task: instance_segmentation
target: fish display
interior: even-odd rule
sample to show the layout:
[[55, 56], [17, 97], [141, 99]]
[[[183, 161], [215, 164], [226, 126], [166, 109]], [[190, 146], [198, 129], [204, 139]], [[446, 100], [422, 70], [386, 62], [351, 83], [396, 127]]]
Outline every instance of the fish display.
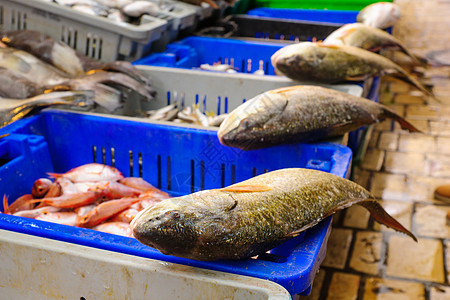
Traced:
[[[175, 10], [177, 1], [163, 0], [147, 1], [143, 0], [65, 0], [40, 0], [46, 2], [52, 2], [92, 16], [104, 17], [116, 22], [130, 23], [131, 24], [137, 25], [141, 23], [141, 16], [148, 15], [156, 17], [160, 16], [164, 17], [164, 14]], [[181, 2], [197, 5], [207, 4], [216, 10], [218, 6], [214, 0], [182, 0]], [[229, 5], [234, 4], [235, 0], [224, 0]]]
[[271, 62], [274, 67], [277, 74], [281, 74], [295, 80], [304, 81], [315, 81], [325, 83], [336, 83], [346, 81], [358, 81], [366, 79], [372, 76], [391, 75], [415, 87], [428, 96], [435, 97], [418, 80], [413, 77], [405, 70], [387, 58], [375, 53], [356, 47], [344, 45], [328, 45], [321, 43], [301, 42], [286, 46], [274, 53], [271, 58]]
[[401, 16], [401, 12], [399, 6], [393, 3], [389, 2], [379, 2], [368, 5], [364, 8], [358, 13], [357, 18], [357, 22], [363, 23], [369, 26], [384, 29], [395, 25]]
[[124, 177], [120, 171], [113, 167], [96, 163], [91, 163], [77, 167], [62, 174], [54, 173], [47, 173], [53, 180], [46, 178], [40, 178], [35, 181], [30, 194], [25, 194], [8, 205], [8, 196], [4, 194], [3, 201], [4, 213], [44, 221], [67, 225], [89, 228], [100, 231], [132, 237], [132, 233], [129, 224], [140, 211], [170, 197], [170, 195], [156, 188], [142, 178]]
[[170, 121], [178, 123], [194, 124], [207, 127], [209, 126], [218, 127], [228, 115], [227, 113], [216, 115], [211, 112], [202, 113], [199, 108], [199, 105], [186, 106], [180, 110], [180, 105], [182, 108], [182, 104], [174, 103], [156, 110], [147, 111], [148, 119], [155, 121]]
[[76, 51], [66, 44], [55, 40], [49, 36], [37, 31], [29, 30], [11, 30], [0, 32], [1, 41], [8, 46], [28, 52], [41, 60], [55, 67], [73, 77], [83, 75], [93, 70], [102, 70], [107, 71], [120, 72], [133, 78], [145, 84], [150, 85], [151, 83], [149, 78], [145, 76], [129, 62], [123, 61], [104, 62], [92, 59]]
[[[94, 92], [94, 100], [97, 105], [103, 108], [108, 112], [113, 112], [122, 106], [122, 103], [125, 96], [116, 87], [121, 87], [130, 91], [134, 91], [140, 95], [144, 101], [149, 101], [154, 98], [156, 93], [151, 86], [123, 73], [115, 72], [109, 72], [102, 70], [91, 70], [86, 74], [74, 77], [55, 67], [39, 59], [28, 52], [10, 47], [5, 48], [0, 48], [0, 79], [6, 79], [0, 85], [0, 95], [8, 97], [19, 98], [29, 98], [37, 95], [54, 91], [62, 91], [89, 90]], [[15, 80], [17, 84], [7, 85]]]
[[318, 86], [292, 86], [269, 91], [252, 98], [235, 109], [230, 114], [222, 123], [217, 134], [220, 142], [224, 145], [247, 150], [258, 149], [287, 143], [311, 142], [338, 136], [362, 126], [382, 121], [387, 118], [397, 121], [403, 128], [413, 132], [420, 132], [415, 127], [400, 116], [385, 106], [369, 100], [342, 92]]
[[390, 34], [383, 30], [360, 23], [353, 23], [351, 24], [346, 24], [330, 34], [323, 42], [323, 44], [336, 45], [344, 45], [353, 46], [376, 52], [382, 49], [391, 48], [398, 49], [412, 59], [417, 65], [425, 65], [424, 61], [415, 55], [399, 40]]
[[56, 92], [40, 95], [26, 99], [10, 99], [0, 98], [0, 128], [25, 117], [38, 112], [42, 109], [52, 106], [56, 106], [69, 108], [73, 108], [75, 107], [87, 109], [93, 106], [94, 94], [90, 91], [70, 91], [68, 92]]
[[207, 190], [184, 196], [168, 199], [142, 211], [131, 222], [133, 234], [137, 240], [166, 254], [199, 260], [242, 259], [262, 254], [314, 225], [339, 210], [358, 204], [366, 208], [377, 221], [407, 235], [417, 241], [416, 237], [388, 214], [367, 190], [353, 182], [331, 174], [315, 170], [293, 168], [273, 171], [221, 189]]
[[[218, 8], [217, 4], [212, 0], [180, 0], [180, 1], [192, 4], [198, 5], [202, 5], [202, 3], [204, 3], [208, 4], [212, 7], [216, 9]], [[233, 0], [225, 0], [225, 1], [228, 5], [232, 5], [237, 1]]]

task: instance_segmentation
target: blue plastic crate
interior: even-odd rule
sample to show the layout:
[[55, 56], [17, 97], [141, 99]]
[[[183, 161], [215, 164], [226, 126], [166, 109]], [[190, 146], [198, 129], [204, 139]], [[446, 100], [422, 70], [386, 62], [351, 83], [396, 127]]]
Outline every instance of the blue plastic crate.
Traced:
[[[347, 177], [352, 157], [351, 151], [345, 146], [330, 143], [318, 144], [300, 144], [281, 146], [255, 151], [245, 151], [223, 146], [219, 142], [214, 131], [139, 122], [134, 119], [122, 119], [55, 110], [48, 110], [34, 116], [14, 123], [0, 130], [0, 134], [12, 133], [0, 141], [0, 190], [12, 200], [30, 190], [35, 179], [46, 176], [46, 172], [64, 172], [72, 168], [86, 163], [97, 162], [115, 166], [127, 176], [141, 176], [154, 185], [174, 195], [186, 194], [203, 189], [219, 188], [277, 168], [302, 167], [322, 170], [343, 177]], [[321, 263], [324, 259], [331, 218], [326, 219], [300, 236], [274, 249], [272, 254], [260, 259], [233, 261], [204, 262], [163, 255], [159, 251], [141, 244], [135, 239], [79, 228], [8, 215], [0, 214], [0, 228], [13, 231], [139, 256], [170, 262], [266, 279], [279, 283], [292, 294], [307, 292]]]
[[344, 24], [356, 22], [356, 18], [359, 12], [360, 11], [334, 10], [308, 9], [295, 9], [273, 8], [268, 8], [263, 7], [250, 10], [246, 13], [249, 15], [270, 18], [288, 19], [295, 20], [306, 21], [321, 22], [334, 23], [342, 25]]
[[232, 39], [203, 37], [189, 37], [180, 41], [169, 44], [165, 52], [159, 53], [155, 53], [133, 62], [134, 65], [148, 65], [189, 69], [195, 68], [199, 68], [201, 64], [227, 63], [229, 64], [234, 61], [233, 65], [238, 72], [247, 73], [252, 73], [259, 69], [261, 62], [266, 75], [275, 75], [274, 69], [269, 59], [272, 55], [287, 44]]

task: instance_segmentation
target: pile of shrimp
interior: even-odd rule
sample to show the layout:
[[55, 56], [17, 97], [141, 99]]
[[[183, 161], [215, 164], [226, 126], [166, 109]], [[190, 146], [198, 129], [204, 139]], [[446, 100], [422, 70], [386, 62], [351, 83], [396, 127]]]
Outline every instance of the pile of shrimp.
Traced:
[[4, 195], [3, 200], [4, 213], [24, 217], [67, 225], [82, 227], [129, 237], [133, 237], [129, 224], [138, 212], [165, 199], [170, 198], [168, 194], [156, 188], [141, 178], [135, 177], [124, 177], [120, 171], [113, 167], [95, 163], [90, 163], [75, 168], [63, 174], [48, 173], [54, 180], [43, 178], [37, 179], [34, 183], [30, 194], [23, 195], [12, 203], [8, 205], [8, 197]]

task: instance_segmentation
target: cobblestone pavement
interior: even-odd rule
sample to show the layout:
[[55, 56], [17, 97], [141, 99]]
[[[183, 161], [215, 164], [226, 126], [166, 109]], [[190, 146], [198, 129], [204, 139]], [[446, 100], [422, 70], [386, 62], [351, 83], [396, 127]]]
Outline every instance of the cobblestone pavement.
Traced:
[[[381, 200], [384, 208], [407, 228], [413, 231], [419, 239], [418, 244], [405, 236], [374, 222], [365, 209], [355, 206], [336, 215], [333, 221], [333, 229], [328, 243], [327, 256], [315, 279], [311, 295], [300, 299], [428, 299], [433, 300], [450, 299], [450, 228], [445, 218], [450, 209], [450, 204], [434, 200], [433, 195], [435, 187], [441, 184], [450, 184], [450, 67], [433, 67], [422, 71], [422, 82], [433, 85], [433, 92], [443, 103], [438, 103], [423, 96], [420, 92], [396, 80], [383, 78], [380, 90], [380, 102], [386, 104], [419, 128], [423, 133], [408, 133], [391, 121], [386, 121], [373, 126], [370, 140], [362, 162], [353, 172], [353, 179], [368, 189]], [[402, 19], [394, 29], [394, 35], [403, 40], [416, 54], [425, 55], [432, 50], [450, 49], [450, 0], [436, 0], [420, 1], [416, 0], [401, 0], [395, 1], [402, 8]]]

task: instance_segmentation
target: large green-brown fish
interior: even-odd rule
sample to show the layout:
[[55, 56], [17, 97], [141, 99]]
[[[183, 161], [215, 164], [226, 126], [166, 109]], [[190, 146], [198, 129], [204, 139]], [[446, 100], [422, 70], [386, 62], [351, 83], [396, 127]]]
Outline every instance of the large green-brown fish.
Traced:
[[367, 208], [376, 220], [392, 228], [407, 234], [415, 240], [415, 236], [401, 225], [384, 210], [367, 190], [353, 182], [331, 174], [320, 171], [295, 168], [270, 172], [222, 189], [206, 190], [185, 196], [168, 199], [144, 210], [135, 217], [131, 224], [134, 236], [142, 243], [155, 248], [165, 254], [200, 260], [239, 259], [251, 257], [265, 252], [308, 229], [335, 212], [355, 204], [359, 204]]
[[372, 76], [391, 75], [416, 87], [426, 95], [433, 96], [425, 87], [405, 70], [387, 58], [375, 53], [356, 47], [344, 45], [326, 45], [321, 43], [303, 42], [289, 45], [282, 48], [272, 55], [271, 61], [277, 73], [284, 75], [294, 80], [307, 81], [315, 81], [325, 83], [336, 83], [346, 81], [358, 81], [366, 79]]
[[391, 48], [398, 49], [405, 54], [410, 57], [413, 62], [418, 65], [425, 65], [425, 62], [412, 53], [404, 44], [404, 43], [390, 34], [383, 30], [360, 23], [354, 23], [350, 24], [346, 24], [333, 32], [323, 41], [323, 44], [334, 45], [344, 45], [353, 46], [375, 52], [382, 49]]
[[316, 141], [345, 134], [362, 126], [381, 121], [387, 118], [391, 118], [397, 121], [403, 128], [414, 132], [419, 130], [397, 114], [385, 106], [366, 99], [331, 89], [317, 86], [292, 86], [269, 91], [259, 95], [244, 103], [231, 112], [221, 125], [218, 132], [218, 138], [222, 144], [246, 150], [263, 148], [281, 144]]

